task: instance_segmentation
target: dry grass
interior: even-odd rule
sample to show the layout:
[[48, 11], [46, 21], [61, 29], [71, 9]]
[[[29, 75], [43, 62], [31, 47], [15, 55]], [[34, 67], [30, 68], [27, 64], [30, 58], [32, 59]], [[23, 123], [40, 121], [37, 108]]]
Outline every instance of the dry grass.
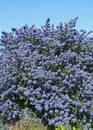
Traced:
[[48, 126], [43, 126], [42, 124], [35, 121], [35, 120], [27, 119], [29, 120], [19, 121], [14, 125], [16, 126], [8, 125], [7, 126], [7, 130], [48, 130], [47, 127]]

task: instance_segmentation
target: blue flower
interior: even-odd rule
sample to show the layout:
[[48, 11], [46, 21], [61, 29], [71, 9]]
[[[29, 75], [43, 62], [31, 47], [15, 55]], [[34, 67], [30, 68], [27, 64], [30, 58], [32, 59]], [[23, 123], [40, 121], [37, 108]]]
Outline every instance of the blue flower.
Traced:
[[41, 112], [42, 111], [42, 107], [41, 106], [37, 104], [35, 107], [37, 110]]
[[55, 120], [50, 120], [48, 124], [50, 127], [50, 125], [54, 125], [55, 124]]
[[49, 105], [47, 104], [46, 103], [45, 108], [46, 111], [49, 110]]

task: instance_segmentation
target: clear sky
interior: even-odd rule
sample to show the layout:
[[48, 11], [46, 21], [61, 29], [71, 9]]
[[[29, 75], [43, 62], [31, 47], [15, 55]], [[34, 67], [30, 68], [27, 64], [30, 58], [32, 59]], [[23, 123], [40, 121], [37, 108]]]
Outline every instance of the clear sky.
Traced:
[[50, 18], [51, 20], [51, 24], [53, 23], [55, 26], [59, 24], [59, 22], [68, 22], [78, 16], [79, 18], [77, 22], [76, 27], [78, 29], [84, 29], [88, 31], [93, 30], [93, 0], [0, 0], [0, 34], [1, 36], [1, 31], [4, 31], [9, 32], [12, 27], [16, 27], [19, 28], [25, 25], [26, 24], [29, 26], [35, 24], [35, 26], [40, 28], [45, 22], [47, 18]]

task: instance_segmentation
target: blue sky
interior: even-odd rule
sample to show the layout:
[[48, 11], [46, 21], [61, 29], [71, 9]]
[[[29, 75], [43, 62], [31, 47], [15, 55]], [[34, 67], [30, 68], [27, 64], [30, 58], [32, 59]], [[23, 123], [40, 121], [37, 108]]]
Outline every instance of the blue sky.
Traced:
[[45, 22], [47, 18], [50, 18], [51, 20], [51, 24], [53, 23], [55, 26], [59, 24], [59, 22], [68, 22], [78, 16], [79, 18], [77, 22], [76, 27], [78, 29], [84, 29], [88, 31], [93, 30], [93, 0], [0, 0], [0, 34], [1, 36], [1, 31], [4, 31], [9, 32], [12, 27], [16, 27], [19, 28], [25, 25], [26, 24], [29, 26], [35, 24], [35, 26], [40, 28]]

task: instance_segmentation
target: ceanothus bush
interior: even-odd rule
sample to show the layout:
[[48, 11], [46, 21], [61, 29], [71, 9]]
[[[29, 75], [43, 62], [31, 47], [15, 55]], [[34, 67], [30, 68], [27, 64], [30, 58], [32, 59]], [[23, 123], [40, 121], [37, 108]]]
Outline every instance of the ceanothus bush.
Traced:
[[45, 26], [43, 26], [39, 29], [35, 28], [35, 26], [29, 27], [26, 25], [19, 29], [12, 28], [12, 32], [8, 33], [6, 32], [2, 32], [2, 36], [0, 41], [4, 48], [2, 51], [2, 55], [0, 55], [0, 100], [3, 102], [0, 108], [2, 122], [14, 122], [20, 119], [24, 116], [28, 117], [36, 114], [36, 119], [46, 125], [50, 127], [57, 127], [59, 123], [67, 126], [70, 124], [76, 126], [82, 122], [84, 124], [89, 124], [91, 128], [93, 121], [93, 37], [89, 36], [90, 32], [88, 33], [84, 30], [79, 31], [75, 29], [75, 26], [77, 18], [76, 18], [68, 23], [62, 24], [61, 22], [55, 29], [54, 25], [50, 25], [50, 19], [47, 19]]

